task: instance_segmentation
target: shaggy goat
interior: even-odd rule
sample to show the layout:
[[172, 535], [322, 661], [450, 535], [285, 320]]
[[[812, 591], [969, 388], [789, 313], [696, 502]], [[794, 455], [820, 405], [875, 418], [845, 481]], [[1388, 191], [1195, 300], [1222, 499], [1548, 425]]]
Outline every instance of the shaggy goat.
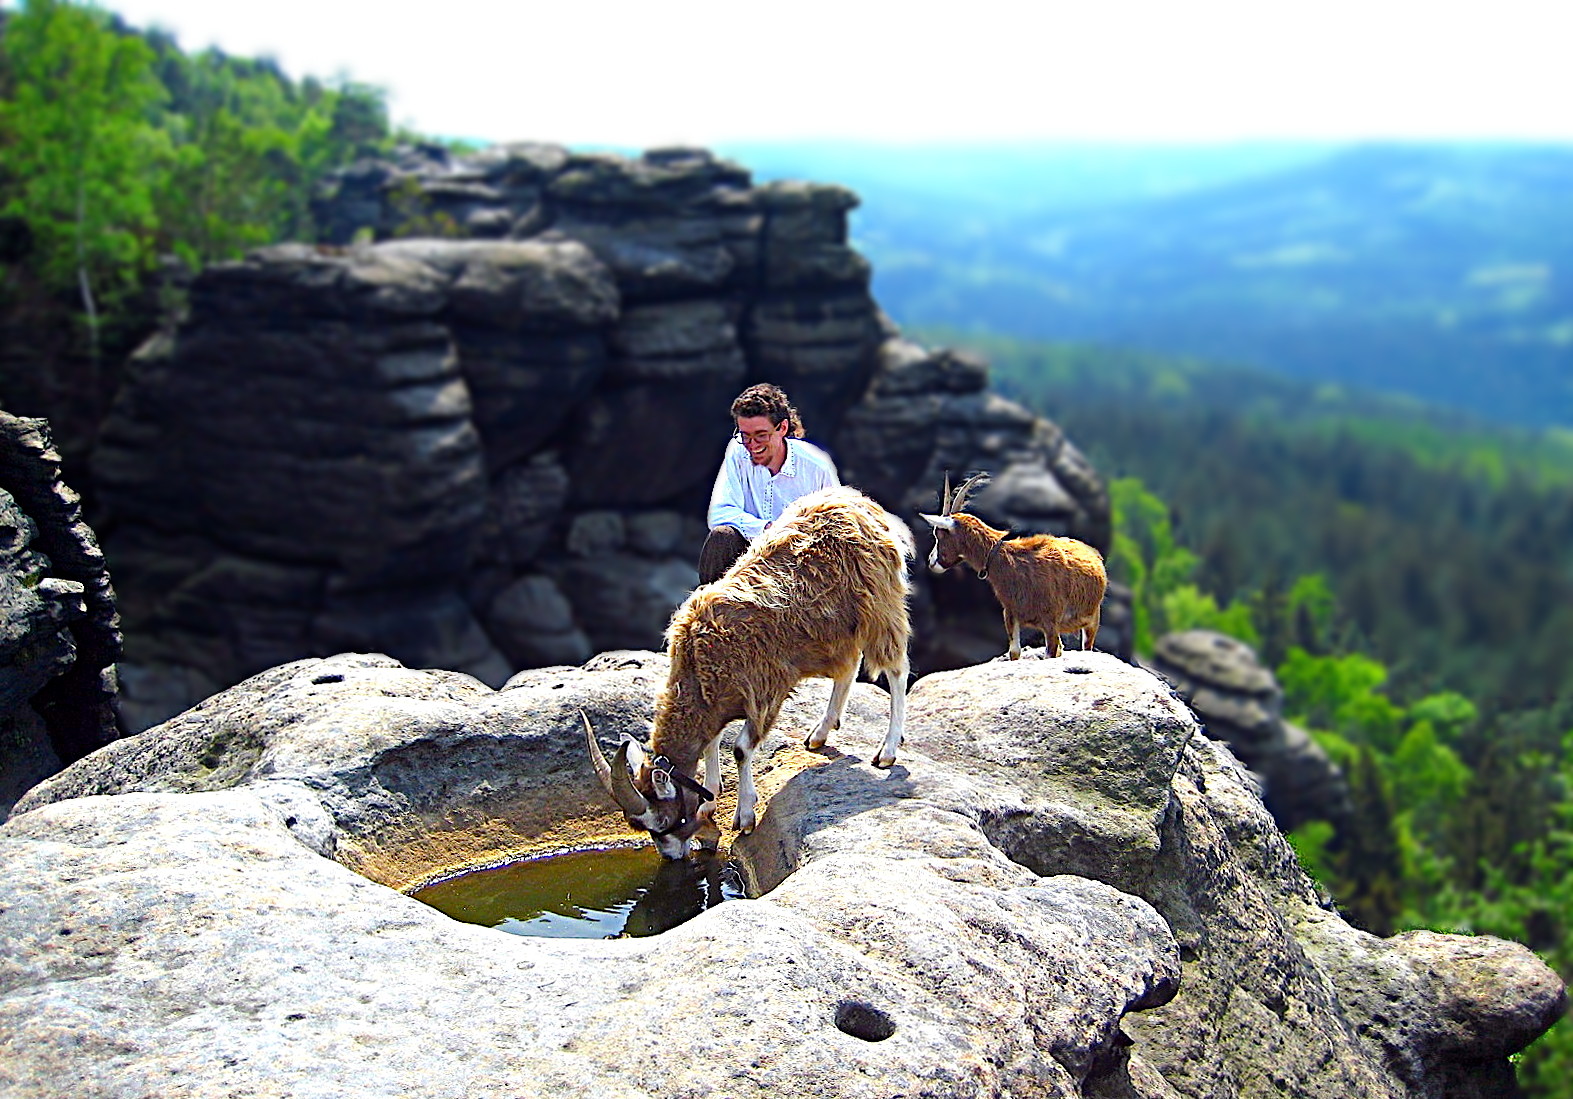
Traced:
[[921, 514], [935, 532], [935, 542], [927, 563], [936, 574], [964, 561], [988, 582], [1002, 609], [1011, 660], [1021, 658], [1021, 627], [1037, 628], [1045, 634], [1048, 655], [1058, 657], [1062, 651], [1060, 633], [1081, 632], [1082, 649], [1091, 649], [1097, 635], [1107, 580], [1103, 559], [1096, 549], [1077, 539], [1041, 534], [1014, 538], [961, 511], [971, 490], [988, 477], [979, 473], [960, 484], [953, 497], [947, 477], [939, 515]]
[[[657, 705], [649, 750], [626, 739], [608, 764], [585, 717], [586, 740], [595, 769], [631, 826], [648, 831], [665, 858], [683, 858], [695, 833], [710, 826], [720, 782], [719, 741], [725, 725], [737, 718], [746, 720], [733, 749], [738, 769], [738, 800], [733, 826], [744, 834], [754, 829], [757, 798], [751, 768], [753, 754], [770, 730], [788, 696], [804, 677], [830, 677], [834, 682], [827, 711], [804, 743], [811, 749], [822, 747], [841, 719], [849, 691], [862, 663], [872, 675], [885, 674], [891, 697], [890, 728], [873, 765], [890, 768], [902, 738], [909, 664], [906, 559], [915, 554], [909, 532], [871, 499], [844, 485], [802, 497], [714, 583], [697, 588], [673, 615], [666, 636], [671, 671]], [[705, 761], [705, 785], [693, 778], [701, 755]]]

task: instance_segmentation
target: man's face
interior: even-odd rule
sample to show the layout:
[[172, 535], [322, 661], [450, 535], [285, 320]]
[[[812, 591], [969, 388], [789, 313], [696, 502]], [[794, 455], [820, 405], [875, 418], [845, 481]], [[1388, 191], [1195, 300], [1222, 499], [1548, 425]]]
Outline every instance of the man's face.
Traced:
[[754, 464], [762, 466], [778, 466], [785, 457], [785, 439], [787, 427], [786, 420], [774, 425], [767, 416], [739, 417], [736, 422], [739, 435]]

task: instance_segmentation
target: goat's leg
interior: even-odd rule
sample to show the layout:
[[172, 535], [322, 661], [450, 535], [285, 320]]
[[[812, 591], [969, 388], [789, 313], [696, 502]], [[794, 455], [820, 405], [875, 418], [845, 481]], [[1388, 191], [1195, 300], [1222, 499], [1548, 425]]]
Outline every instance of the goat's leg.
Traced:
[[1058, 621], [1054, 620], [1049, 623], [1044, 630], [1046, 643], [1047, 655], [1051, 657], [1059, 657], [1063, 651], [1063, 646], [1058, 627]]
[[734, 757], [737, 767], [738, 794], [733, 823], [734, 830], [742, 834], [751, 833], [756, 825], [757, 794], [752, 771], [752, 761], [755, 753], [773, 725], [780, 708], [778, 704], [760, 715], [747, 717], [734, 745]]
[[[721, 771], [720, 748], [721, 737], [717, 736], [710, 743], [706, 750], [704, 757], [704, 784], [718, 799], [722, 778]], [[708, 804], [714, 807], [713, 801]]]
[[1083, 630], [1083, 643], [1082, 647], [1084, 651], [1091, 650], [1094, 645], [1099, 629], [1101, 617], [1101, 605], [1093, 611], [1090, 623]]
[[907, 682], [909, 674], [909, 666], [904, 662], [898, 669], [885, 671], [885, 677], [891, 700], [891, 714], [889, 730], [878, 754], [873, 761], [873, 766], [886, 770], [894, 764], [897, 750], [903, 741]]
[[[694, 838], [695, 846], [705, 850], [714, 851], [718, 849], [721, 836], [720, 829], [714, 822], [714, 814], [717, 807], [717, 799], [702, 803], [696, 814], [704, 823]], [[721, 780], [720, 736], [716, 736], [709, 744], [704, 754], [704, 786], [719, 798]]]
[[848, 696], [857, 674], [858, 664], [845, 674], [835, 679], [826, 712], [818, 726], [813, 730], [805, 741], [805, 747], [811, 750], [816, 750], [824, 746], [831, 731], [839, 728]]
[[1009, 659], [1016, 660], [1020, 659], [1022, 650], [1020, 632], [1020, 622], [1011, 611], [1005, 610], [1003, 614], [1004, 626], [1009, 645], [1008, 650]]

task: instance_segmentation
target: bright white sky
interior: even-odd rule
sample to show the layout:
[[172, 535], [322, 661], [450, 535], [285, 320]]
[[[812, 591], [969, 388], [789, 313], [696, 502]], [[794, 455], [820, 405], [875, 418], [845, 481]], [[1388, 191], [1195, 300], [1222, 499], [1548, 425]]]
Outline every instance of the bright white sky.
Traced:
[[1022, 139], [1205, 141], [1257, 138], [1466, 137], [1573, 139], [1573, 4], [1558, 0], [957, 0], [942, 5], [874, 0], [456, 0], [416, 5], [372, 0], [101, 0], [135, 26], [163, 25], [188, 52], [212, 45], [238, 56], [273, 55], [293, 77], [344, 75], [388, 90], [393, 121], [436, 136], [635, 147], [782, 139], [848, 139], [890, 142]]

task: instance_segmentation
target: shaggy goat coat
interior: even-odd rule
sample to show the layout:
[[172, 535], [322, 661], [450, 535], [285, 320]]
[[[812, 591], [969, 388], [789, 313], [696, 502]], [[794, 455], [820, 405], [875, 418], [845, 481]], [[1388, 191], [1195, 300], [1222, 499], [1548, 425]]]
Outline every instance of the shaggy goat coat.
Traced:
[[[694, 841], [713, 847], [720, 837], [712, 819], [721, 782], [720, 735], [730, 720], [746, 718], [735, 744], [738, 791], [733, 826], [745, 834], [756, 826], [757, 793], [752, 774], [752, 756], [771, 729], [787, 697], [804, 677], [830, 677], [834, 682], [825, 715], [804, 742], [811, 749], [822, 747], [839, 723], [860, 665], [885, 677], [890, 690], [890, 725], [873, 765], [891, 768], [903, 734], [908, 666], [907, 558], [915, 551], [905, 527], [857, 490], [836, 486], [801, 498], [714, 583], [698, 587], [674, 614], [667, 630], [668, 680], [656, 703], [654, 727], [648, 751], [625, 740], [614, 763], [607, 762], [585, 717], [587, 748], [601, 780], [632, 826], [648, 832], [664, 858], [684, 858]], [[701, 756], [705, 764], [705, 786], [693, 780]]]
[[1081, 632], [1083, 649], [1090, 649], [1096, 640], [1107, 582], [1104, 560], [1097, 550], [1078, 539], [1042, 534], [1011, 538], [968, 513], [955, 513], [955, 528], [950, 534], [959, 556], [989, 583], [1002, 609], [1012, 655], [1019, 654], [1019, 629], [1035, 628], [1045, 633], [1048, 655], [1057, 656], [1062, 652], [1061, 634]]
[[651, 748], [691, 774], [708, 741], [736, 717], [749, 719], [756, 744], [766, 736], [793, 687], [807, 676], [840, 679], [856, 675], [860, 658], [868, 674], [906, 675], [909, 632], [906, 561], [914, 552], [910, 534], [871, 499], [845, 485], [802, 497], [732, 565], [719, 581], [697, 589], [673, 615], [666, 634], [671, 673], [657, 705]]

